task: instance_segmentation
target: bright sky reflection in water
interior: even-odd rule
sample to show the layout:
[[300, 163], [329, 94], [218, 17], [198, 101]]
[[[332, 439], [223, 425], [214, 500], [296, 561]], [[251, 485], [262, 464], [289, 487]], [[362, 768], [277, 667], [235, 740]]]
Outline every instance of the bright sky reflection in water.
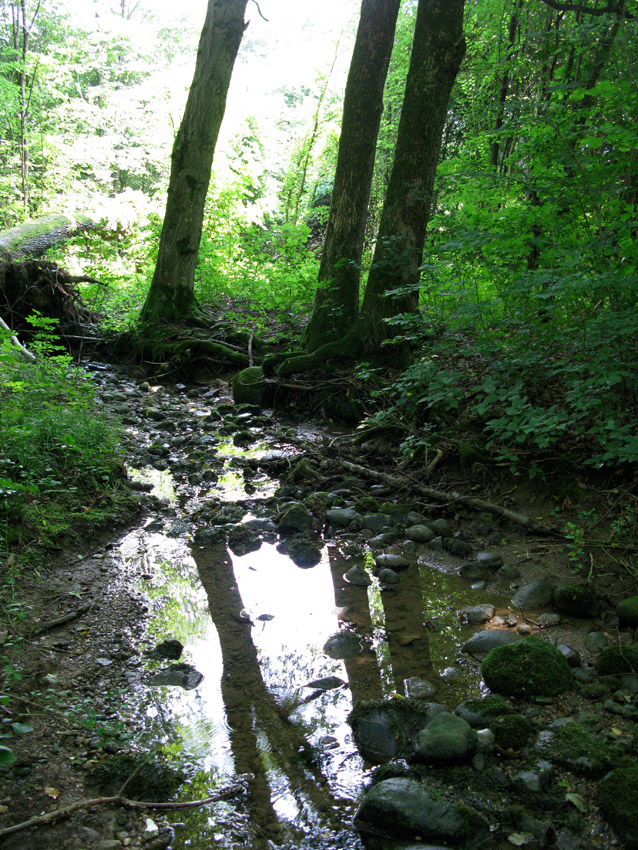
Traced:
[[[310, 680], [333, 674], [348, 680], [343, 663], [326, 657], [321, 650], [327, 638], [338, 629], [333, 583], [327, 559], [312, 569], [301, 570], [286, 556], [279, 554], [273, 545], [263, 544], [259, 551], [232, 559], [239, 594], [255, 625], [242, 627], [250, 630], [265, 687], [290, 713], [292, 721], [302, 723], [309, 742], [322, 750], [322, 769], [336, 798], [357, 796], [361, 782], [361, 762], [352, 743], [346, 718], [351, 706], [350, 690], [344, 689], [322, 693], [306, 702], [314, 690], [301, 687]], [[184, 747], [208, 773], [230, 778], [236, 769], [221, 688], [223, 665], [219, 637], [209, 613], [207, 603], [190, 550], [184, 542], [140, 530], [127, 536], [121, 546], [122, 555], [140, 572], [148, 576], [144, 590], [149, 599], [152, 616], [150, 631], [154, 642], [174, 636], [186, 646], [181, 660], [192, 665], [206, 677], [193, 692], [174, 687], [151, 688], [143, 700], [149, 735], [169, 742], [181, 739]], [[269, 750], [268, 730], [256, 729], [276, 814], [289, 823], [300, 815], [300, 802], [287, 776]], [[324, 750], [321, 742], [325, 735], [333, 736], [333, 748]], [[273, 619], [258, 620], [259, 615], [267, 615]], [[185, 788], [184, 798], [193, 792]]]

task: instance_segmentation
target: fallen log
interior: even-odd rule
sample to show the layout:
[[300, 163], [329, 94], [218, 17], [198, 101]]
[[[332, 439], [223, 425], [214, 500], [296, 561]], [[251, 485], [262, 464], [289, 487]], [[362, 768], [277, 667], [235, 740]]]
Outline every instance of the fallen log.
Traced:
[[60, 214], [51, 214], [24, 223], [13, 228], [0, 231], [0, 254], [8, 255], [7, 259], [12, 260], [27, 257], [40, 257], [52, 246], [81, 232], [95, 228], [95, 223], [86, 216], [80, 216], [72, 217]]
[[369, 469], [345, 460], [341, 460], [342, 465], [348, 470], [367, 478], [384, 482], [396, 488], [409, 487], [412, 491], [445, 504], [460, 504], [475, 510], [488, 512], [508, 520], [538, 534], [554, 536], [563, 536], [556, 528], [542, 524], [520, 513], [473, 496], [465, 496], [456, 492], [446, 492], [416, 484], [410, 479], [404, 476], [395, 476]]

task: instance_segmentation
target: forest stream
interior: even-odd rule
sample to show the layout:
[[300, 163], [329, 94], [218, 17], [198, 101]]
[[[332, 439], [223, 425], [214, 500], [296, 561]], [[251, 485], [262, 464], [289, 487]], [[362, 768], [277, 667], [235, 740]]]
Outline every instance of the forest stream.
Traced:
[[[616, 842], [595, 805], [597, 757], [614, 767], [614, 754], [593, 755], [581, 770], [551, 746], [552, 731], [573, 720], [618, 752], [632, 750], [638, 678], [624, 675], [615, 694], [602, 691], [592, 669], [598, 651], [619, 638], [612, 616], [566, 616], [555, 610], [546, 589], [574, 579], [561, 552], [546, 541], [489, 516], [398, 498], [389, 486], [361, 480], [344, 470], [337, 476], [339, 447], [352, 439], [347, 430], [315, 422], [286, 422], [270, 411], [234, 405], [224, 382], [170, 386], [129, 379], [93, 362], [100, 402], [124, 423], [128, 477], [146, 505], [144, 516], [130, 529], [75, 560], [52, 581], [51, 589], [69, 604], [88, 598], [92, 608], [85, 616], [39, 638], [40, 684], [86, 705], [97, 694], [103, 705], [89, 726], [55, 743], [43, 758], [22, 759], [14, 770], [11, 801], [34, 785], [57, 786], [47, 771], [58, 770], [60, 803], [78, 787], [78, 774], [98, 793], [113, 793], [139, 767], [130, 754], [150, 753], [160, 761], [149, 785], [166, 783], [168, 799], [176, 803], [202, 799], [230, 787], [229, 796], [195, 808], [131, 814], [117, 810], [107, 835], [92, 827], [87, 814], [5, 838], [7, 848], [149, 848], [426, 848], [416, 827], [369, 821], [359, 830], [352, 824], [374, 769], [393, 779], [424, 778], [456, 807], [461, 802], [490, 827], [480, 841], [433, 828], [437, 846], [601, 848]], [[480, 671], [485, 649], [470, 642], [490, 634], [542, 635], [562, 650], [581, 688], [512, 702], [530, 729], [520, 742], [499, 741], [471, 706], [488, 692]], [[348, 719], [354, 703], [377, 706], [416, 703], [430, 716], [454, 711], [476, 729], [466, 756], [425, 766], [400, 747], [407, 732], [377, 713], [364, 718], [355, 735]], [[107, 581], [102, 599], [94, 598], [100, 580]], [[120, 758], [122, 775], [108, 773]], [[149, 799], [147, 787], [136, 798]]]

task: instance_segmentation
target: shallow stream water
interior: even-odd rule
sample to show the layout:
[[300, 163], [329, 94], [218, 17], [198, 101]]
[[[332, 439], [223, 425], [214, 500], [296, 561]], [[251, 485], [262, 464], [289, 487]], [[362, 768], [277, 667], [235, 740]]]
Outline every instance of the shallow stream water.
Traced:
[[[465, 698], [483, 693], [479, 663], [461, 650], [464, 643], [484, 625], [469, 625], [464, 612], [473, 605], [494, 606], [490, 627], [526, 625], [512, 606], [513, 587], [545, 573], [545, 551], [512, 532], [509, 546], [500, 549], [516, 566], [509, 574], [473, 584], [457, 575], [461, 561], [430, 545], [400, 543], [394, 550], [409, 555], [396, 583], [381, 585], [372, 568], [375, 559], [363, 533], [324, 527], [318, 540], [322, 559], [312, 568], [300, 568], [290, 557], [276, 523], [278, 511], [287, 501], [305, 498], [309, 491], [291, 485], [278, 497], [277, 460], [286, 473], [302, 447], [317, 445], [316, 463], [334, 454], [334, 443], [348, 435], [313, 424], [287, 425], [268, 412], [238, 409], [227, 400], [224, 386], [177, 391], [107, 377], [103, 384], [105, 405], [116, 401], [127, 428], [129, 478], [152, 493], [148, 519], [119, 539], [110, 553], [145, 601], [148, 617], [146, 637], [124, 674], [130, 685], [120, 710], [137, 748], [158, 753], [187, 774], [175, 801], [201, 800], [239, 782], [241, 792], [213, 804], [161, 814], [174, 827], [174, 849], [296, 848], [394, 850], [404, 843], [361, 838], [351, 823], [374, 766], [363, 761], [353, 741], [348, 716], [356, 701], [406, 695], [408, 680], [432, 687], [427, 699], [453, 709]], [[152, 655], [154, 647], [171, 638], [185, 647], [179, 661], [188, 672], [186, 686], [160, 684], [152, 678], [172, 665]], [[223, 542], [251, 521], [260, 524], [258, 549], [240, 556]], [[552, 626], [551, 640], [572, 644], [591, 627], [561, 622]], [[335, 659], [325, 643], [337, 633], [354, 635], [354, 650]], [[349, 486], [335, 478], [334, 493], [352, 501], [369, 494], [361, 480]], [[488, 519], [474, 538], [501, 546], [502, 532]], [[345, 578], [355, 565], [370, 578], [370, 586], [360, 586]], [[374, 488], [380, 502], [395, 495]], [[437, 518], [448, 516], [431, 505]], [[456, 529], [466, 521], [456, 516]]]
[[[365, 557], [349, 555], [346, 539], [327, 539], [320, 564], [302, 570], [272, 542], [264, 542], [259, 550], [237, 557], [222, 544], [198, 545], [189, 533], [177, 536], [179, 518], [168, 525], [154, 518], [128, 533], [119, 543], [119, 554], [150, 607], [149, 646], [171, 637], [185, 646], [182, 659], [204, 676], [192, 691], [172, 686], [144, 687], [131, 720], [143, 728], [143, 743], [187, 764], [191, 775], [176, 799], [202, 798], [239, 775], [244, 777], [245, 795], [203, 810], [175, 813], [175, 848], [267, 846], [362, 847], [350, 823], [370, 768], [358, 754], [346, 719], [355, 701], [405, 693], [405, 680], [414, 677], [438, 683], [433, 700], [454, 706], [465, 697], [480, 693], [481, 681], [476, 665], [459, 651], [473, 629], [462, 622], [458, 612], [477, 601], [475, 591], [453, 571], [457, 563], [442, 553], [421, 554], [401, 576], [400, 584], [382, 589], [376, 578], [368, 588], [350, 585], [343, 575], [355, 564], [366, 567]], [[227, 464], [215, 487], [217, 497], [240, 504], [247, 499], [241, 475], [233, 469], [232, 459], [265, 452], [265, 445], [243, 451], [222, 440], [217, 451]], [[130, 476], [153, 483], [153, 493], [179, 513], [194, 508], [183, 491], [178, 498], [170, 471], [148, 468], [132, 471]], [[332, 659], [322, 651], [327, 639], [345, 625], [360, 637], [357, 654], [342, 660]], [[339, 677], [344, 685], [328, 690], [312, 687], [308, 683], [331, 676]], [[277, 482], [261, 479], [258, 495], [271, 495]], [[483, 593], [480, 600], [502, 606], [504, 598]], [[166, 664], [148, 661], [150, 673]]]

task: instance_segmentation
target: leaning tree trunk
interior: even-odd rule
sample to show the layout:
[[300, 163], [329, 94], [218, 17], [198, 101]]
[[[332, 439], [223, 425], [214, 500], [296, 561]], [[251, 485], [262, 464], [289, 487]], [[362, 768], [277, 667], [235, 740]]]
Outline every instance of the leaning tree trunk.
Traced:
[[395, 335], [385, 321], [402, 313], [417, 311], [419, 282], [427, 226], [430, 215], [435, 177], [450, 94], [465, 52], [463, 29], [464, 0], [419, 0], [413, 44], [391, 175], [382, 213], [373, 261], [366, 288], [362, 309], [366, 334], [375, 345]]
[[330, 339], [339, 338], [352, 324], [358, 315], [360, 267], [377, 140], [383, 106], [383, 91], [393, 45], [395, 27], [400, 4], [399, 0], [363, 0], [359, 25], [345, 92], [341, 132], [331, 204], [313, 311], [304, 336], [304, 345], [311, 352]]
[[151, 285], [141, 316], [143, 323], [186, 320], [196, 317], [198, 309], [194, 293], [195, 270], [202, 229], [205, 202], [209, 184], [214, 151], [225, 109], [227, 93], [235, 60], [245, 27], [244, 16], [247, 0], [208, 0], [208, 9], [200, 40], [194, 76], [182, 121], [173, 146], [167, 202], [156, 265]]

